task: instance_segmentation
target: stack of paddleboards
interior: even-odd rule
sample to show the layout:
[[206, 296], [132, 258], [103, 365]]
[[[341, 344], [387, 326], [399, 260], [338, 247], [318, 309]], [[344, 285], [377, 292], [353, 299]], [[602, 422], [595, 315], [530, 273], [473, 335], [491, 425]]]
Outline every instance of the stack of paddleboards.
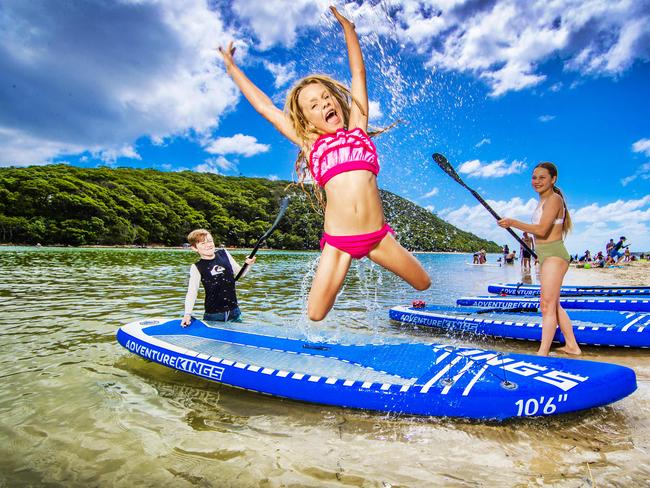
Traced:
[[[432, 327], [452, 331], [523, 340], [539, 341], [541, 337], [542, 319], [539, 310], [540, 285], [508, 284], [490, 284], [487, 291], [498, 294], [487, 296], [463, 297], [457, 299], [457, 307], [432, 305], [411, 307], [402, 306], [394, 307], [389, 312], [390, 318], [401, 322]], [[560, 301], [572, 320], [573, 328], [578, 343], [588, 345], [650, 348], [650, 287], [594, 287], [562, 286]], [[555, 336], [555, 342], [565, 342], [559, 328]]]
[[617, 365], [553, 357], [547, 358], [486, 350], [482, 348], [465, 348], [405, 339], [391, 343], [369, 343], [366, 336], [347, 336], [346, 343], [325, 341], [318, 342], [234, 329], [227, 325], [215, 327], [195, 319], [189, 327], [181, 327], [180, 320], [153, 319], [134, 322], [121, 327], [117, 333], [117, 341], [130, 352], [167, 367], [226, 385], [299, 401], [403, 414], [463, 417], [477, 419], [501, 419], [559, 414], [604, 405], [626, 397], [636, 389], [636, 378], [633, 369]]

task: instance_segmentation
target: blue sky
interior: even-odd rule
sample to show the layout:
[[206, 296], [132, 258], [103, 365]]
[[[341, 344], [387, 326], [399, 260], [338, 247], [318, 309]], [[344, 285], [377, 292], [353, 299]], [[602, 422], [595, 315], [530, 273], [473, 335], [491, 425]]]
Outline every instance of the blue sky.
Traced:
[[[367, 65], [372, 124], [381, 127], [400, 119], [400, 125], [376, 139], [382, 168], [378, 185], [425, 207], [458, 227], [512, 246], [514, 242], [470, 196], [432, 163], [432, 152], [444, 153], [466, 182], [484, 196], [501, 214], [528, 221], [537, 201], [529, 183], [532, 167], [540, 160], [554, 161], [560, 169], [559, 187], [565, 192], [576, 226], [566, 243], [572, 253], [602, 248], [607, 239], [625, 234], [634, 250], [650, 252], [650, 1], [539, 1], [387, 0], [380, 2], [335, 2], [356, 23]], [[61, 2], [8, 0], [0, 6], [0, 166], [63, 163], [89, 167], [114, 166], [151, 167], [166, 171], [189, 170], [291, 180], [297, 150], [249, 107], [227, 76], [215, 47], [235, 40], [240, 67], [281, 106], [287, 89], [300, 77], [318, 71], [348, 81], [347, 62], [342, 34], [327, 10], [328, 2], [316, 0], [213, 0], [89, 1]]]

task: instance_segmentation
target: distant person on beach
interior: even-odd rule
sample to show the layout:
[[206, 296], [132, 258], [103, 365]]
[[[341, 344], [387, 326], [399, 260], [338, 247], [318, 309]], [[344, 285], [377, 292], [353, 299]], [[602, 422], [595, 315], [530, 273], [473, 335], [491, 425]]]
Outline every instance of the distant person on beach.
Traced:
[[[190, 324], [192, 319], [192, 312], [198, 294], [199, 284], [203, 285], [205, 291], [204, 310], [204, 320], [211, 321], [227, 322], [239, 319], [241, 314], [238, 304], [236, 293], [235, 278], [241, 268], [227, 250], [222, 248], [216, 250], [211, 233], [204, 229], [196, 229], [186, 236], [191, 249], [199, 254], [200, 260], [190, 266], [190, 277], [185, 302], [185, 310], [181, 325], [186, 326]], [[246, 276], [256, 258], [244, 260], [249, 266], [241, 276]]]
[[[282, 134], [301, 149], [295, 167], [301, 183], [308, 179], [314, 180], [313, 190], [324, 211], [324, 231], [321, 241], [322, 252], [308, 297], [307, 312], [310, 320], [321, 321], [330, 311], [341, 288], [353, 259], [368, 258], [397, 275], [418, 290], [426, 290], [431, 284], [430, 277], [416, 258], [398, 243], [385, 219], [377, 183], [379, 168], [376, 148], [370, 137], [381, 131], [368, 131], [369, 108], [364, 61], [354, 24], [338, 12], [334, 6], [329, 9], [342, 28], [346, 42], [351, 78], [351, 89], [325, 75], [315, 74], [302, 79], [289, 91], [284, 112], [274, 105], [273, 101], [252, 82], [235, 63], [233, 43], [220, 49], [227, 71], [252, 106]], [[334, 59], [341, 55], [339, 51], [321, 54]], [[322, 197], [321, 188], [325, 191], [326, 200]]]
[[604, 267], [606, 261], [602, 251], [599, 251], [593, 260], [595, 268], [596, 267]]
[[624, 253], [623, 262], [630, 262], [631, 260], [631, 252], [628, 246], [626, 248]]
[[[520, 249], [520, 254], [522, 257], [521, 261], [521, 265], [524, 270], [530, 270], [531, 266], [530, 259], [532, 254], [522, 245]], [[528, 247], [530, 249], [534, 251], [534, 243], [531, 235], [526, 232], [523, 232], [523, 236], [522, 240]]]
[[606, 249], [605, 254], [608, 255], [615, 244], [613, 239], [612, 237], [606, 245]]
[[591, 260], [591, 254], [589, 250], [586, 250], [583, 256], [579, 258], [578, 262], [590, 262]]
[[558, 174], [556, 166], [549, 162], [542, 162], [535, 166], [532, 177], [532, 186], [539, 196], [539, 203], [533, 215], [532, 225], [510, 218], [503, 218], [497, 223], [504, 228], [514, 227], [535, 235], [536, 249], [540, 265], [540, 306], [542, 314], [542, 338], [537, 354], [545, 356], [549, 353], [558, 323], [565, 339], [565, 345], [558, 350], [577, 356], [581, 352], [574, 335], [570, 319], [560, 304], [560, 288], [569, 266], [570, 256], [562, 240], [571, 228], [571, 220], [563, 194], [556, 185]]
[[630, 245], [625, 245], [626, 238], [625, 236], [621, 236], [618, 241], [611, 249], [609, 253], [609, 258], [610, 264], [617, 264], [624, 258], [624, 252], [620, 249], [626, 248]]
[[514, 264], [514, 262], [516, 258], [516, 251], [515, 252], [514, 250], [505, 256], [505, 263], [508, 264]]

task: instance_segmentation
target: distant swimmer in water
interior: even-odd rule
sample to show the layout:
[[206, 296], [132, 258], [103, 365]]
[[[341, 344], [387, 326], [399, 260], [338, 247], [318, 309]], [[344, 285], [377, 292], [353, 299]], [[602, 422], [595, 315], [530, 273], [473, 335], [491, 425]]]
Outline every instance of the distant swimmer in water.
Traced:
[[569, 354], [580, 355], [581, 351], [576, 341], [570, 319], [560, 304], [560, 291], [563, 280], [569, 266], [570, 256], [564, 245], [563, 239], [571, 227], [571, 221], [563, 194], [556, 185], [558, 174], [556, 166], [548, 162], [542, 162], [535, 166], [532, 177], [532, 187], [539, 195], [539, 203], [533, 215], [532, 224], [525, 223], [511, 218], [503, 218], [497, 223], [504, 228], [514, 227], [535, 235], [537, 259], [539, 259], [541, 288], [540, 305], [542, 315], [542, 337], [538, 355], [548, 355], [558, 324], [563, 334], [566, 342], [559, 350]]
[[[521, 246], [520, 255], [522, 256], [521, 263], [522, 268], [526, 271], [529, 271], [531, 267], [530, 259], [532, 254], [523, 246]], [[534, 250], [534, 243], [532, 237], [525, 231], [522, 239], [529, 249]]]
[[[308, 179], [313, 180], [317, 198], [324, 210], [324, 231], [321, 241], [322, 252], [309, 294], [307, 308], [309, 318], [316, 321], [323, 320], [333, 306], [353, 259], [368, 258], [397, 275], [418, 290], [426, 290], [431, 284], [430, 277], [416, 258], [398, 243], [390, 226], [386, 223], [377, 183], [379, 165], [375, 146], [370, 137], [380, 132], [368, 132], [368, 101], [365, 66], [354, 24], [338, 12], [336, 8], [330, 7], [332, 13], [341, 26], [345, 37], [351, 75], [351, 89], [324, 75], [312, 75], [302, 79], [289, 91], [284, 112], [243, 73], [234, 60], [235, 49], [231, 43], [225, 48], [220, 48], [227, 71], [252, 106], [281, 133], [301, 149], [295, 167], [301, 183]], [[321, 55], [339, 58], [340, 52], [326, 53]], [[322, 196], [321, 187], [325, 191], [326, 200]]]

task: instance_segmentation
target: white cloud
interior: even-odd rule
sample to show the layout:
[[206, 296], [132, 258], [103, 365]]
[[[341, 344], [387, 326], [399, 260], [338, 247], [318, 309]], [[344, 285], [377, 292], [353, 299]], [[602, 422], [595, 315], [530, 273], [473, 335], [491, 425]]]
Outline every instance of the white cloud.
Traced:
[[93, 157], [99, 159], [104, 162], [108, 164], [114, 164], [118, 158], [122, 157], [126, 158], [131, 159], [141, 160], [142, 158], [132, 145], [123, 145], [122, 147], [109, 149], [101, 149], [97, 151], [91, 151]]
[[369, 120], [376, 121], [381, 120], [384, 114], [382, 113], [380, 102], [376, 101], [369, 100]]
[[556, 118], [556, 116], [554, 115], [542, 115], [538, 117], [538, 120], [543, 123], [548, 122]]
[[433, 189], [420, 197], [421, 198], [429, 198], [433, 196], [438, 195], [439, 191], [440, 190], [436, 187], [433, 188]]
[[297, 74], [295, 70], [295, 62], [291, 62], [285, 65], [273, 63], [265, 60], [263, 63], [265, 67], [274, 77], [274, 86], [277, 88], [281, 88], [297, 78]]
[[639, 153], [643, 153], [647, 156], [650, 156], [650, 139], [644, 138], [633, 143], [632, 148], [633, 152]]
[[480, 147], [486, 144], [491, 144], [491, 139], [489, 138], [484, 138], [476, 144], [475, 145], [476, 148]]
[[650, 195], [643, 198], [635, 200], [620, 200], [607, 204], [603, 205], [595, 203], [588, 205], [579, 209], [572, 214], [573, 221], [577, 223], [614, 222], [650, 222]]
[[329, 2], [322, 0], [293, 0], [289, 1], [277, 0], [236, 0], [232, 2], [232, 10], [242, 19], [249, 23], [259, 41], [259, 49], [264, 50], [278, 44], [287, 47], [292, 47], [297, 37], [297, 31], [301, 28], [318, 23], [321, 17], [326, 11]]
[[[224, 29], [219, 13], [210, 9], [204, 0], [188, 0], [181, 3], [171, 0], [122, 0], [106, 3], [71, 2], [63, 9], [55, 2], [10, 2], [3, 5], [3, 13], [0, 17], [0, 62], [3, 80], [12, 82], [10, 97], [0, 92], [0, 165], [44, 163], [61, 156], [90, 152], [102, 155], [109, 159], [114, 155], [132, 157], [136, 154], [132, 144], [138, 139], [147, 135], [157, 144], [167, 136], [205, 133], [216, 127], [222, 114], [237, 102], [240, 95], [218, 61], [214, 47], [237, 37]], [[123, 151], [130, 146], [134, 151]]]
[[513, 174], [520, 174], [526, 167], [525, 163], [516, 160], [508, 164], [503, 160], [499, 160], [484, 164], [479, 160], [472, 160], [462, 163], [458, 168], [459, 172], [470, 176], [488, 178], [495, 178]]
[[278, 181], [279, 179], [278, 175], [272, 174], [268, 176], [268, 179], [271, 181]]
[[[635, 173], [621, 179], [621, 184], [625, 186], [638, 178], [640, 178], [645, 180], [650, 179], [650, 162], [646, 162], [638, 167]], [[632, 147], [632, 151], [636, 153], [641, 153], [646, 156], [650, 156], [650, 139], [646, 138], [643, 138], [633, 143]]]
[[[477, 204], [472, 206], [464, 205], [458, 208], [447, 208], [439, 212], [438, 216], [459, 228], [473, 233], [477, 235], [494, 241], [500, 243], [506, 242], [509, 237], [506, 231], [498, 226], [494, 217], [481, 205]], [[502, 217], [506, 216], [524, 221], [529, 221], [532, 214], [537, 205], [537, 200], [533, 198], [525, 201], [518, 197], [516, 197], [508, 201], [503, 201], [487, 200], [487, 203]]]
[[[109, 3], [78, 0], [61, 9], [58, 2], [4, 2], [0, 19], [0, 63], [4, 89], [0, 94], [0, 165], [48, 163], [56, 158], [87, 153], [132, 158], [137, 154], [136, 140], [147, 137], [158, 146], [175, 137], [195, 136], [200, 140], [217, 128], [223, 115], [237, 104], [241, 95], [224, 70], [215, 47], [235, 39], [238, 60], [245, 62], [242, 38], [252, 34], [261, 50], [277, 46], [292, 47], [300, 35], [322, 37], [341, 33], [324, 0], [233, 0], [225, 10], [233, 18], [233, 28], [225, 27], [220, 9], [228, 2], [197, 0], [115, 0]], [[386, 47], [383, 35], [426, 57], [430, 68], [469, 73], [487, 82], [494, 97], [535, 85], [545, 78], [539, 67], [552, 57], [564, 60], [566, 69], [592, 74], [617, 76], [638, 60], [650, 60], [650, 14], [646, 1], [564, 0], [494, 1], [432, 0], [391, 0], [387, 2], [347, 2], [341, 9], [356, 22], [364, 46]], [[381, 66], [382, 80], [392, 96], [383, 108], [372, 105], [372, 117], [393, 116], [406, 105], [404, 93], [413, 80], [396, 69], [398, 56]], [[309, 60], [298, 59], [296, 65], [268, 63], [278, 87], [284, 87]], [[344, 52], [327, 57], [334, 65]]]
[[239, 154], [248, 157], [269, 151], [270, 146], [266, 144], [260, 144], [255, 137], [242, 134], [237, 134], [231, 137], [222, 137], [212, 141], [206, 141], [204, 144], [204, 150], [209, 153], [214, 154]]
[[210, 173], [221, 174], [225, 171], [232, 171], [236, 169], [236, 164], [221, 156], [215, 158], [211, 158], [205, 161], [205, 162], [194, 167], [194, 171], [206, 173]]
[[621, 179], [621, 185], [625, 186], [638, 178], [644, 179], [645, 180], [650, 179], [650, 162], [643, 164], [637, 169], [635, 173], [629, 176], [625, 177]]
[[80, 153], [87, 149], [84, 145], [63, 142], [36, 136], [31, 136], [28, 131], [18, 130], [0, 126], [0, 166], [18, 166], [47, 164], [51, 162], [52, 158], [56, 155]]
[[[473, 2], [460, 0], [392, 0], [388, 2], [349, 2], [341, 10], [356, 22], [358, 33], [363, 36], [388, 36], [412, 47], [419, 53], [427, 56], [430, 68], [472, 73], [490, 86], [492, 97], [538, 85], [547, 78], [538, 67], [553, 56], [563, 59], [567, 69], [590, 74], [618, 75], [639, 59], [650, 60], [650, 14], [645, 1], [621, 0], [614, 2], [603, 0], [555, 0], [550, 2], [546, 0]], [[293, 46], [300, 28], [325, 28], [333, 26], [333, 22], [325, 1], [315, 0], [280, 1], [235, 0], [233, 10], [248, 23], [259, 40], [262, 50], [277, 44]], [[555, 83], [549, 90], [556, 91], [562, 86]]]

